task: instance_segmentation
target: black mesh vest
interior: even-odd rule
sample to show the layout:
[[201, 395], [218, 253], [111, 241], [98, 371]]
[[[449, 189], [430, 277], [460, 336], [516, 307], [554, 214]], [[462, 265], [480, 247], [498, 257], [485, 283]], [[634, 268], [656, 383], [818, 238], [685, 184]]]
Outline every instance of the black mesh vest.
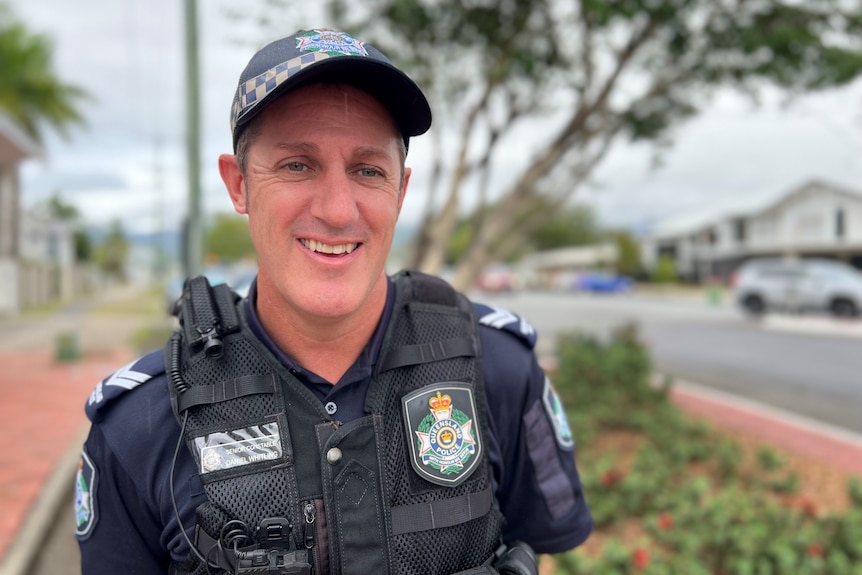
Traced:
[[[329, 417], [320, 401], [250, 334], [237, 301], [216, 288], [208, 304], [200, 294], [185, 299], [181, 328], [165, 350], [172, 400], [209, 501], [198, 508], [195, 547], [210, 561], [209, 572], [195, 553], [173, 571], [186, 574], [224, 573], [265, 555], [268, 548], [286, 550], [314, 565], [314, 574], [451, 574], [483, 564], [499, 546], [502, 518], [493, 499], [487, 450], [489, 428], [476, 323], [470, 302], [442, 280], [412, 271], [395, 275], [395, 307], [365, 402], [365, 416], [342, 425]], [[220, 328], [211, 332], [195, 328], [208, 322]]]

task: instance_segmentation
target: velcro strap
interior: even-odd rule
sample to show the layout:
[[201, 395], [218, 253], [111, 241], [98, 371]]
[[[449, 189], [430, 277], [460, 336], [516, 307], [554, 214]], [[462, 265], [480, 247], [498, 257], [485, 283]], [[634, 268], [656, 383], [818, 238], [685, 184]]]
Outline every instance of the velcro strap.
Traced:
[[192, 407], [200, 405], [207, 405], [226, 401], [249, 395], [275, 393], [276, 379], [275, 374], [266, 374], [264, 375], [247, 375], [234, 379], [210, 385], [193, 386], [179, 395], [177, 399], [178, 412], [182, 412]]
[[438, 528], [454, 526], [485, 515], [491, 510], [492, 494], [490, 487], [482, 491], [443, 500], [399, 506], [391, 508], [392, 529], [394, 535], [409, 533]]
[[459, 357], [471, 357], [477, 354], [477, 346], [473, 338], [455, 338], [436, 342], [403, 346], [392, 350], [380, 359], [380, 372], [411, 365], [415, 365]]

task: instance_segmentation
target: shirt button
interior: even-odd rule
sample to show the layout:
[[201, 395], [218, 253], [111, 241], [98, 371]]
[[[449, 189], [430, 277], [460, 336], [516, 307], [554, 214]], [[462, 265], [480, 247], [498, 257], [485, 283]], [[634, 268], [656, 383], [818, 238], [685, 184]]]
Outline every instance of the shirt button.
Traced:
[[325, 404], [325, 408], [326, 412], [330, 415], [334, 415], [337, 411], [337, 404], [331, 401]]
[[326, 456], [327, 462], [333, 465], [337, 464], [342, 458], [342, 451], [337, 447], [333, 447], [327, 451]]

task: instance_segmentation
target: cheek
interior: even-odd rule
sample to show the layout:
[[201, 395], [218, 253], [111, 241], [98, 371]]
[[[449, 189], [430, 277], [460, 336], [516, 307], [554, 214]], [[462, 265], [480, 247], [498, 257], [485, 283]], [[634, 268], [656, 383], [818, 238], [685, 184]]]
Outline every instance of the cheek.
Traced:
[[264, 251], [268, 249], [272, 249], [277, 231], [277, 223], [273, 215], [274, 211], [258, 204], [255, 209], [249, 209], [249, 228], [252, 241], [255, 247], [258, 252]]
[[392, 194], [382, 194], [372, 195], [359, 204], [360, 212], [366, 220], [378, 225], [392, 225], [398, 218], [400, 211], [400, 202], [398, 197]]

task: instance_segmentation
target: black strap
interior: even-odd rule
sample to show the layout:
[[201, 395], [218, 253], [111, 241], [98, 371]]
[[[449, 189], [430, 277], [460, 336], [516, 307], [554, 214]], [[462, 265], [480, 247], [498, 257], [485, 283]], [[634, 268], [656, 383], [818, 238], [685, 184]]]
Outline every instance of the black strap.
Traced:
[[248, 375], [211, 385], [194, 386], [179, 394], [177, 401], [178, 412], [182, 412], [192, 407], [217, 403], [249, 395], [274, 393], [276, 388], [276, 377], [273, 373], [264, 375]]
[[219, 541], [213, 538], [198, 524], [195, 525], [195, 546], [198, 551], [207, 561], [207, 572], [209, 572], [210, 567], [217, 566], [226, 573], [231, 573], [235, 571], [234, 566], [227, 561], [226, 556]]
[[397, 535], [438, 528], [454, 526], [486, 515], [491, 509], [492, 497], [491, 488], [485, 490], [456, 497], [425, 503], [420, 503], [394, 507], [391, 509], [392, 529], [393, 535]]
[[477, 352], [477, 346], [474, 338], [456, 338], [435, 342], [404, 346], [390, 350], [385, 356], [380, 359], [380, 372], [401, 367], [460, 357], [474, 357]]

